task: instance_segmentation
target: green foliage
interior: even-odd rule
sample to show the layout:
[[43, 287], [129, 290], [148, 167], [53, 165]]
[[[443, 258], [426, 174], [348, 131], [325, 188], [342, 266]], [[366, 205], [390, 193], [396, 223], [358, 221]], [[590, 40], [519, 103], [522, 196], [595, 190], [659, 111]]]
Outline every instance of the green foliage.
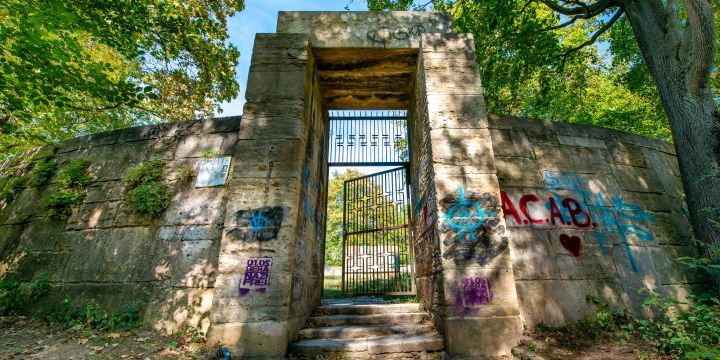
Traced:
[[76, 307], [72, 306], [70, 297], [65, 297], [61, 311], [47, 315], [48, 320], [52, 322], [62, 322], [65, 328], [70, 329], [74, 329], [117, 330], [127, 330], [136, 328], [140, 326], [140, 318], [134, 306], [126, 307], [124, 311], [119, 313], [115, 313], [102, 308], [94, 300], [88, 301], [84, 307]]
[[201, 158], [206, 159], [217, 157], [219, 154], [216, 150], [212, 149], [203, 149], [200, 154]]
[[128, 169], [124, 178], [125, 184], [127, 189], [133, 189], [142, 184], [145, 184], [151, 182], [158, 181], [162, 178], [165, 162], [161, 160], [155, 160], [151, 161], [148, 161]]
[[0, 3], [0, 38], [3, 44], [0, 60], [0, 159], [40, 144], [84, 134], [159, 121], [176, 121], [211, 116], [219, 108], [219, 104], [235, 97], [239, 88], [235, 75], [239, 52], [228, 40], [227, 19], [244, 8], [243, 0], [201, 0], [189, 2], [171, 2], [160, 0], [121, 1], [5, 0]]
[[8, 280], [0, 281], [0, 315], [5, 315], [16, 309], [20, 308], [24, 302], [23, 300], [23, 296], [20, 290], [20, 284], [16, 281]]
[[159, 182], [152, 182], [140, 185], [129, 191], [129, 199], [130, 203], [135, 209], [144, 214], [154, 217], [160, 214], [168, 208], [170, 204], [170, 190], [167, 184]]
[[532, 352], [537, 348], [537, 343], [533, 342], [530, 342], [525, 345], [527, 351]]
[[93, 180], [88, 171], [91, 161], [89, 157], [81, 157], [71, 161], [61, 169], [58, 175], [58, 184], [65, 189], [81, 189], [90, 184]]
[[59, 189], [43, 199], [43, 204], [45, 208], [44, 216], [56, 220], [61, 220], [66, 218], [71, 214], [73, 209], [79, 205], [85, 196], [85, 187], [91, 183], [93, 179], [88, 171], [91, 161], [88, 157], [81, 157], [71, 161], [60, 170], [58, 174], [58, 181]]
[[196, 172], [194, 168], [187, 164], [182, 164], [177, 167], [177, 173], [176, 178], [179, 182], [183, 183], [187, 183], [191, 181], [196, 175]]
[[23, 181], [21, 177], [15, 176], [11, 176], [9, 177], [0, 179], [0, 201], [10, 201], [14, 199], [20, 192], [23, 188]]
[[43, 204], [46, 210], [45, 211], [44, 216], [51, 219], [58, 220], [65, 219], [71, 215], [73, 209], [77, 207], [85, 196], [84, 190], [61, 189], [43, 198]]
[[168, 186], [161, 181], [165, 164], [163, 160], [155, 160], [146, 162], [128, 169], [125, 178], [126, 189], [130, 204], [138, 211], [151, 217], [155, 217], [167, 209], [170, 203], [170, 190]]
[[[624, 15], [596, 43], [576, 51], [568, 51], [588, 41], [607, 18], [578, 19], [566, 27], [557, 27], [570, 19], [560, 16], [542, 3], [522, 0], [470, 0], [464, 1], [440, 0], [432, 2], [435, 10], [450, 12], [456, 32], [473, 32], [479, 70], [487, 95], [485, 99], [489, 113], [533, 117], [602, 126], [667, 140], [671, 139], [669, 124], [660, 101], [659, 95], [642, 57], [630, 25]], [[426, 3], [403, 0], [368, 0], [369, 10], [392, 10], [416, 8]], [[715, 71], [713, 79], [720, 76]]]
[[[640, 319], [636, 321], [637, 330], [641, 336], [655, 347], [656, 351], [667, 354], [680, 359], [720, 359], [720, 305], [720, 299], [705, 295], [701, 296], [690, 295], [687, 302], [682, 302], [651, 292], [643, 305], [656, 309], [661, 316], [656, 319], [646, 320]], [[681, 305], [686, 305], [687, 309], [680, 309]]]
[[12, 280], [6, 280], [0, 281], [0, 315], [6, 315], [19, 309], [26, 304], [36, 300], [49, 291], [50, 287], [48, 275], [44, 273], [41, 273], [34, 276], [27, 292], [23, 293], [19, 282]]
[[29, 185], [33, 187], [39, 188], [45, 186], [48, 182], [52, 176], [55, 171], [56, 165], [55, 160], [43, 160], [36, 163], [30, 175]]

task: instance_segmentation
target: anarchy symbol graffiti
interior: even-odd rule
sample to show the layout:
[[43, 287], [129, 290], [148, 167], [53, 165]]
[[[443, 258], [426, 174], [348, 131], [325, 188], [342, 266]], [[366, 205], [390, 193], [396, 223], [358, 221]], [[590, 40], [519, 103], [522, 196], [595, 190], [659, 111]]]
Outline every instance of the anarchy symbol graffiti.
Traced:
[[461, 233], [469, 234], [470, 238], [475, 240], [475, 231], [482, 226], [485, 220], [489, 216], [494, 216], [494, 213], [485, 210], [478, 204], [465, 198], [463, 188], [459, 187], [459, 202], [450, 208], [445, 216], [449, 227]]
[[251, 230], [256, 233], [261, 231], [263, 230], [268, 226], [269, 222], [267, 218], [258, 210], [252, 216], [250, 222]]

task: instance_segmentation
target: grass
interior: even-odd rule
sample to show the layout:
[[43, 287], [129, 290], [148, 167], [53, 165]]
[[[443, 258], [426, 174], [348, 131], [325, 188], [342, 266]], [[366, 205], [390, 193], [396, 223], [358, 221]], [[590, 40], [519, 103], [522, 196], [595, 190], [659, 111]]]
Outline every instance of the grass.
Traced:
[[[353, 295], [344, 296], [342, 292], [342, 280], [341, 276], [333, 276], [327, 275], [324, 277], [323, 290], [323, 298], [341, 298]], [[372, 289], [380, 289], [383, 285], [387, 284], [390, 289], [395, 288], [399, 288], [403, 285], [407, 286], [409, 283], [409, 274], [403, 274], [399, 279], [391, 280], [386, 282], [380, 281], [370, 281], [367, 288]], [[388, 302], [399, 303], [417, 302], [417, 297], [413, 295], [377, 295]], [[358, 286], [356, 290], [360, 291], [362, 287]]]

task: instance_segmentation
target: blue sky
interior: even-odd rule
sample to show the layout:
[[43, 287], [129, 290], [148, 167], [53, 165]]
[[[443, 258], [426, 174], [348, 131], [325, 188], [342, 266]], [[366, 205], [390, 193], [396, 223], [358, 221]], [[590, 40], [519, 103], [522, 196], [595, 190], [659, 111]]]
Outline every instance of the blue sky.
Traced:
[[366, 2], [358, 0], [247, 0], [245, 9], [229, 20], [228, 27], [230, 37], [229, 41], [237, 47], [241, 53], [237, 70], [237, 79], [241, 87], [238, 97], [232, 101], [222, 104], [222, 111], [221, 116], [241, 115], [242, 111], [249, 67], [254, 39], [256, 33], [275, 33], [278, 11], [344, 11], [346, 6], [355, 11], [367, 11]]

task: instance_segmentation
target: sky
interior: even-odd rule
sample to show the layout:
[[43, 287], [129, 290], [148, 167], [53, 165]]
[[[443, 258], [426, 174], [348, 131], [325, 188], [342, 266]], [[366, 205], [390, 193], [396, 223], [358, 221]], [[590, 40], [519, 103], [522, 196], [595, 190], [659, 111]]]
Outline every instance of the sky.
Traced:
[[240, 115], [245, 101], [244, 97], [255, 35], [257, 33], [275, 33], [278, 11], [345, 11], [345, 6], [354, 11], [367, 11], [366, 2], [358, 0], [246, 0], [244, 9], [229, 20], [228, 27], [230, 37], [229, 41], [238, 48], [241, 54], [237, 70], [237, 79], [241, 88], [237, 98], [221, 105], [223, 111], [218, 116], [227, 116]]

